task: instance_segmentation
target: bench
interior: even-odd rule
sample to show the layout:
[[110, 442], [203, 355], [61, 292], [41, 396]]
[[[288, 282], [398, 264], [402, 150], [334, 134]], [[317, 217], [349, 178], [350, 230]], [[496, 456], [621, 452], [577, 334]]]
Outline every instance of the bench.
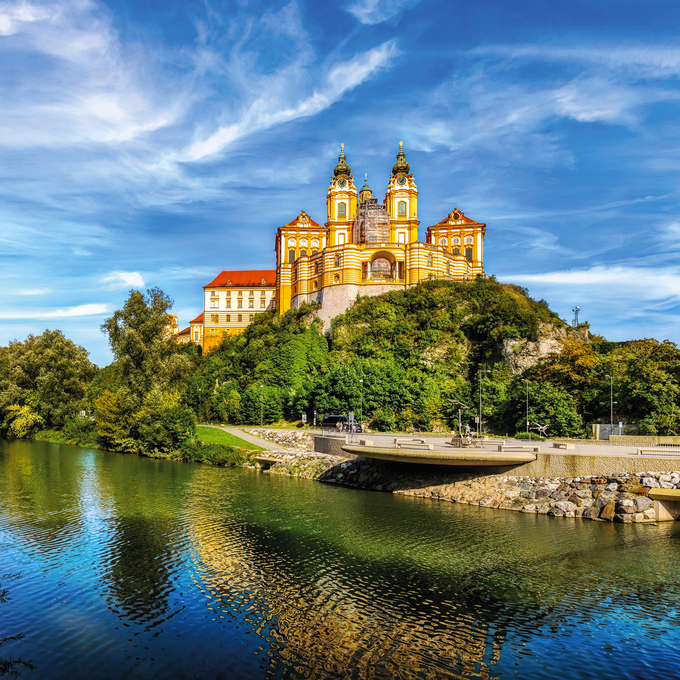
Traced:
[[646, 455], [663, 454], [663, 457], [680, 457], [680, 451], [674, 450], [663, 449], [653, 448], [637, 448], [637, 454], [630, 454], [633, 455], [640, 455], [638, 456]]
[[573, 443], [561, 442], [553, 442], [552, 447], [554, 448], [566, 450], [575, 450], [575, 444]]
[[433, 450], [433, 444], [426, 443], [424, 439], [394, 439], [394, 443], [396, 448], [400, 448], [404, 446], [408, 448], [417, 447], [424, 447], [429, 450]]
[[518, 450], [522, 451], [526, 450], [534, 452], [540, 452], [540, 445], [513, 445], [503, 444], [498, 446], [498, 452]]

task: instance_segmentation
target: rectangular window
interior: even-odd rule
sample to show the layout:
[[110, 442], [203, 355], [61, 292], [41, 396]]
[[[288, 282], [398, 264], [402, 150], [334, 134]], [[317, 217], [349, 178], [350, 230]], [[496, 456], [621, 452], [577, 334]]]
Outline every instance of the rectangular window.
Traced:
[[252, 300], [249, 300], [249, 308], [254, 308], [254, 300], [250, 299]]
[[218, 315], [216, 314], [211, 314], [210, 317], [210, 322], [213, 323], [217, 323], [218, 321]]
[[266, 306], [266, 301], [265, 299], [261, 299], [260, 303], [260, 307], [263, 308], [267, 307]]
[[260, 297], [264, 297], [266, 296], [266, 292], [265, 290], [261, 290], [260, 293]]
[[243, 304], [243, 302], [240, 298], [238, 301], [237, 307], [240, 308], [242, 308]]
[[243, 291], [241, 290], [239, 290], [237, 294], [239, 298], [243, 297]]
[[211, 309], [218, 308], [218, 300], [212, 300], [211, 298], [210, 305]]
[[218, 292], [214, 291], [211, 291], [211, 297], [218, 297]]
[[231, 296], [231, 290], [227, 290], [226, 292], [226, 296], [229, 297]]
[[240, 314], [238, 314], [238, 322], [242, 322], [242, 315]]
[[229, 309], [231, 308], [231, 301], [232, 300], [228, 299], [226, 301], [226, 308]]
[[254, 314], [250, 314], [250, 321], [251, 323], [254, 319]]
[[228, 314], [226, 316], [226, 321], [227, 323], [231, 321], [231, 316], [232, 315]]
[[254, 291], [250, 290], [252, 291], [249, 291], [249, 297], [254, 297]]

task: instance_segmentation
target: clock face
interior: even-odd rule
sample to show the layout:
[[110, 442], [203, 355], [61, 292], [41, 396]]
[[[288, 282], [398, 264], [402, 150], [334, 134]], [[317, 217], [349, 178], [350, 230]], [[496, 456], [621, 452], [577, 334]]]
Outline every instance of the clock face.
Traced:
[[343, 178], [341, 178], [338, 183], [338, 186], [342, 188], [345, 188], [347, 185], [347, 180]]
[[406, 178], [402, 176], [400, 177], [399, 177], [397, 181], [399, 185], [404, 186], [406, 183]]

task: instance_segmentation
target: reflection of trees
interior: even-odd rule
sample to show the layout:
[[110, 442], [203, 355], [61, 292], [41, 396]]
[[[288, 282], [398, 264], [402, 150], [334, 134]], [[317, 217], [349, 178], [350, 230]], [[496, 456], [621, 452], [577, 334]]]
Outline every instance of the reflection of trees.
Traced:
[[[20, 668], [32, 670], [36, 669], [31, 663], [20, 658], [16, 658], [10, 655], [5, 657], [0, 656], [0, 676], [6, 675], [15, 678], [21, 674]], [[0, 637], [0, 646], [10, 642], [16, 642], [21, 640], [25, 637], [21, 632], [15, 635], [6, 637]], [[5, 604], [10, 599], [8, 589], [2, 587], [2, 583], [0, 583], [0, 604]], [[7, 574], [2, 577], [3, 581], [11, 580], [19, 576], [15, 574]]]
[[3, 511], [16, 530], [20, 527], [22, 539], [33, 546], [37, 555], [46, 562], [59, 558], [66, 542], [71, 540], [83, 530], [79, 497], [81, 492], [82, 476], [76, 469], [78, 462], [71, 453], [78, 450], [71, 447], [43, 442], [19, 440], [11, 442], [2, 441], [3, 448], [11, 449], [11, 455], [6, 456], [3, 468], [2, 491]]
[[[308, 498], [297, 507], [294, 489], [289, 487], [282, 529], [270, 520], [279, 512], [273, 495], [263, 504], [254, 483], [238, 501], [241, 521], [236, 521], [232, 511], [205, 513], [197, 505], [213, 506], [214, 500], [204, 496], [191, 502], [191, 537], [201, 562], [202, 582], [211, 595], [210, 610], [245, 623], [268, 643], [269, 666], [287, 678], [309, 673], [306, 677], [374, 677], [431, 678], [454, 675], [491, 677], [486, 663], [497, 661], [505, 633], [504, 619], [512, 621], [512, 611], [504, 608], [503, 595], [486, 591], [467, 579], [442, 583], [437, 570], [420, 567], [399, 555], [399, 537], [384, 536], [382, 555], [371, 555], [371, 549], [364, 550], [370, 541], [380, 541], [378, 534], [361, 539], [361, 522], [371, 518], [361, 505], [366, 495], [347, 493], [342, 506], [332, 506], [333, 515], [308, 501], [314, 490], [310, 483], [303, 491]], [[291, 518], [304, 511], [315, 518], [316, 528], [305, 532]], [[340, 536], [333, 533], [351, 519], [354, 531]], [[538, 611], [528, 606], [522, 615], [535, 622]], [[397, 552], [393, 555], [388, 545], [396, 541]], [[264, 514], [273, 513], [268, 522]]]
[[107, 475], [101, 482], [102, 493], [106, 495], [113, 517], [109, 525], [108, 549], [99, 561], [107, 567], [101, 578], [108, 585], [107, 599], [110, 609], [120, 617], [147, 626], [160, 624], [169, 614], [169, 598], [174, 588], [172, 576], [180, 559], [176, 543], [177, 537], [181, 532], [179, 516], [183, 507], [178, 501], [184, 481], [191, 480], [195, 467], [139, 458], [134, 456], [116, 455], [107, 460]]
[[138, 515], [118, 518], [112, 526], [113, 532], [111, 547], [105, 561], [108, 567], [101, 578], [108, 583], [108, 601], [110, 608], [122, 618], [132, 620], [140, 624], [159, 623], [163, 618], [168, 608], [168, 597], [172, 589], [170, 566], [173, 560], [173, 548], [168, 541], [168, 535], [173, 533], [172, 523], [158, 518]]

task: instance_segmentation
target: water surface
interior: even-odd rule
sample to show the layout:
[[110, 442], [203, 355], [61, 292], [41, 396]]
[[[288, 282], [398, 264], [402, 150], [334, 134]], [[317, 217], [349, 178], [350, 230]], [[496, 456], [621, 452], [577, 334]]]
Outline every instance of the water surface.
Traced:
[[524, 514], [340, 488], [246, 470], [159, 461], [42, 442], [0, 442], [0, 574], [21, 573], [19, 580], [4, 583], [13, 599], [0, 606], [0, 637], [23, 632], [25, 640], [0, 647], [0, 652], [31, 659], [37, 670], [24, 672], [21, 678], [594, 678], [680, 677], [680, 531], [676, 524], [622, 525]]

